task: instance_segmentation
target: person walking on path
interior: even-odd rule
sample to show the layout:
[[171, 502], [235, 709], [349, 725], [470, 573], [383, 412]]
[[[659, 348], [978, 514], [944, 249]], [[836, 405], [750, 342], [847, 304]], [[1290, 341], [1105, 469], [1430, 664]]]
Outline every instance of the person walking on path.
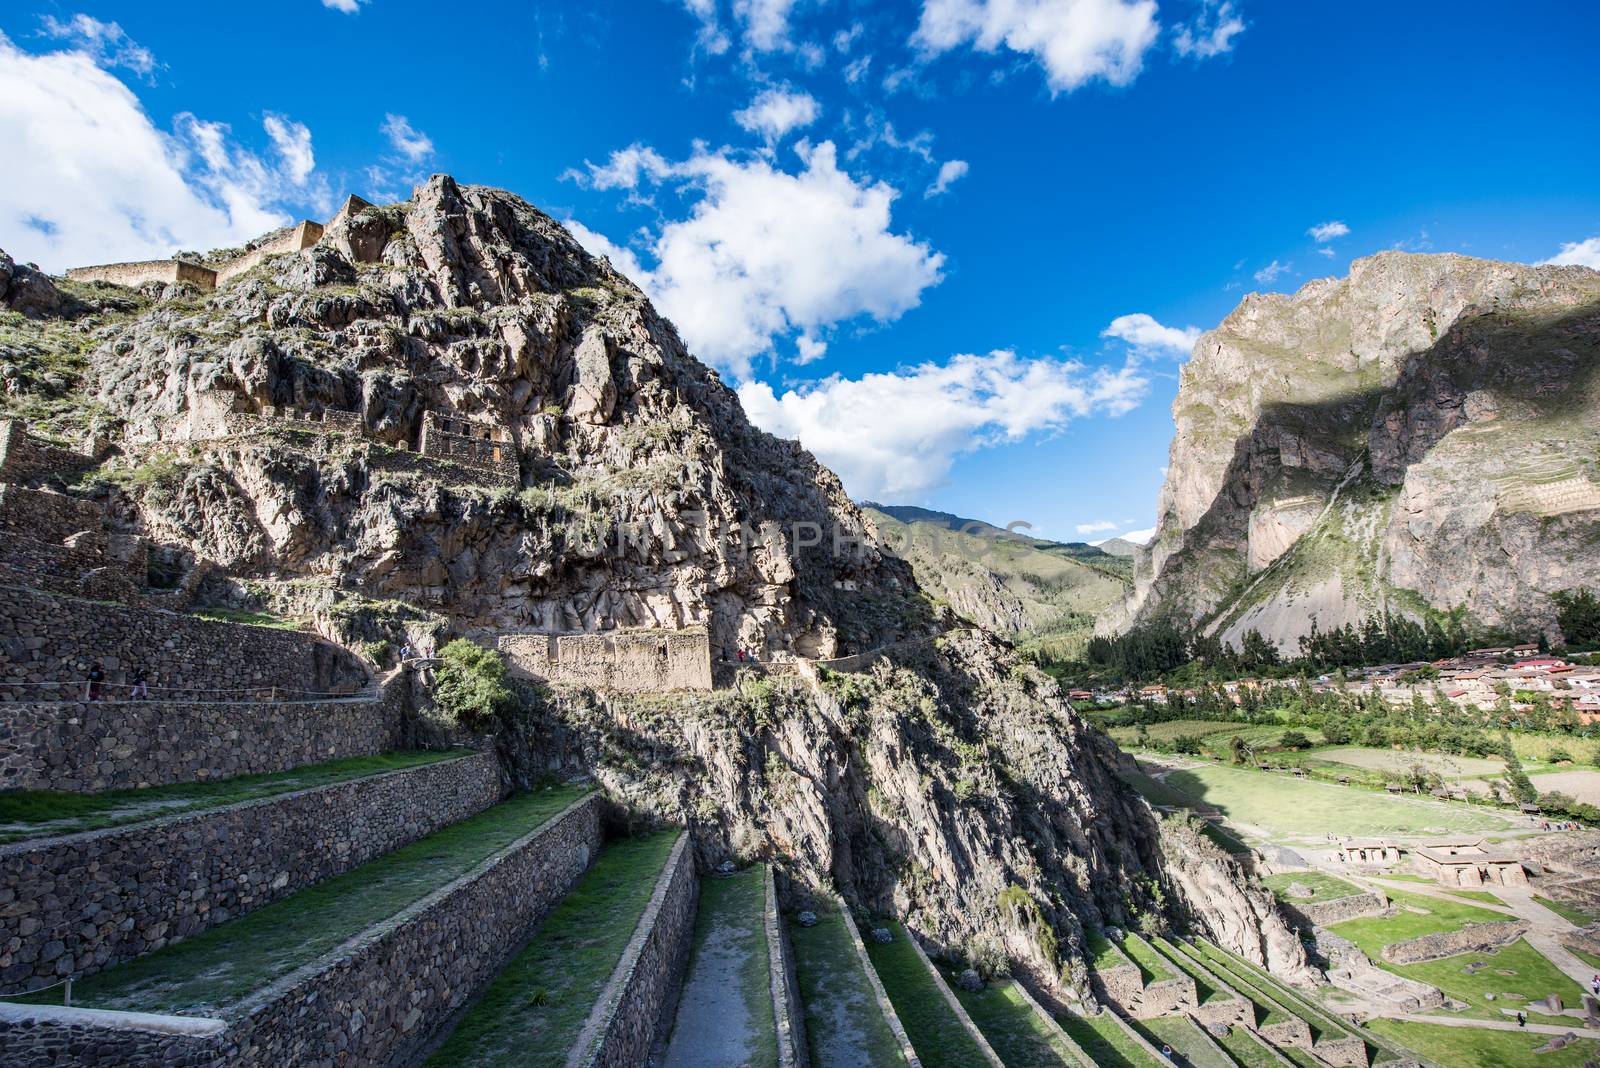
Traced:
[[1519, 1028], [1523, 1028], [1526, 1026], [1527, 1016], [1525, 1012], [1519, 1010], [1516, 1014], [1517, 1023]]
[[1591, 980], [1591, 987], [1593, 992], [1597, 998], [1600, 998], [1600, 973], [1596, 973]]
[[142, 666], [138, 666], [133, 672], [130, 680], [132, 684], [131, 700], [145, 700], [149, 699], [148, 670]]
[[95, 661], [91, 665], [87, 678], [87, 684], [86, 699], [91, 702], [100, 700], [103, 682], [105, 677], [103, 669], [99, 662]]

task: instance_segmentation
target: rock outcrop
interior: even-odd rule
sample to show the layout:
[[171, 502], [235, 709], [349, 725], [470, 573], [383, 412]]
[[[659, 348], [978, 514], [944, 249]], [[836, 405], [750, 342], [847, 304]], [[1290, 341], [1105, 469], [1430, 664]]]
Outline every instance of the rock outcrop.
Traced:
[[1234, 642], [1253, 627], [1293, 653], [1313, 622], [1325, 631], [1385, 610], [1415, 616], [1464, 608], [1476, 626], [1558, 636], [1551, 592], [1600, 582], [1600, 464], [1595, 460], [1600, 426], [1600, 274], [1582, 267], [1538, 267], [1448, 255], [1385, 253], [1353, 262], [1348, 278], [1311, 281], [1294, 295], [1249, 295], [1219, 327], [1201, 336], [1185, 369], [1173, 410], [1176, 426], [1154, 539], [1138, 553], [1135, 591], [1099, 624], [1103, 633], [1167, 615]]
[[[57, 411], [50, 429], [91, 439], [112, 456], [95, 483], [120, 528], [143, 535], [175, 598], [292, 606], [338, 638], [404, 639], [421, 627], [439, 635], [707, 628], [714, 658], [743, 649], [794, 673], [691, 696], [615, 696], [528, 687], [500, 737], [502, 754], [527, 782], [552, 768], [595, 774], [629, 817], [688, 823], [707, 861], [733, 854], [776, 858], [790, 887], [836, 885], [852, 902], [892, 910], [956, 951], [995, 943], [1052, 986], [1084, 991], [1084, 929], [1109, 923], [1191, 927], [1294, 979], [1306, 975], [1305, 956], [1266, 892], [1184, 826], [1165, 824], [1111, 773], [1117, 750], [1074, 715], [1053, 682], [925, 597], [907, 564], [881, 544], [835, 478], [800, 447], [751, 427], [732, 391], [695, 359], [629, 280], [583, 251], [557, 223], [513, 195], [436, 176], [399, 205], [351, 207], [312, 248], [267, 256], [224, 288], [206, 294], [180, 283], [152, 283], [136, 294], [75, 282], [67, 290], [95, 311], [72, 333], [88, 350], [60, 382], [80, 404]], [[518, 460], [518, 486], [414, 450], [425, 415]], [[808, 661], [887, 648], [865, 672], [814, 672]], [[32, 396], [20, 377], [4, 398], [9, 408]]]

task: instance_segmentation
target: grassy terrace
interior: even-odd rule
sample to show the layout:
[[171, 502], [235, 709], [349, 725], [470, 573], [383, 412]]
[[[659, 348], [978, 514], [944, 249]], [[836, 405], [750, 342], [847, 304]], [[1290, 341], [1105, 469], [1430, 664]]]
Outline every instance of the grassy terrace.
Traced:
[[1132, 963], [1119, 947], [1108, 938], [1098, 931], [1090, 930], [1086, 932], [1086, 946], [1089, 956], [1088, 965], [1096, 971], [1103, 971], [1122, 966], [1126, 966]]
[[[460, 876], [543, 824], [586, 793], [582, 788], [564, 788], [520, 795], [344, 874], [190, 938], [78, 981], [74, 986], [74, 1004], [88, 1007], [164, 1013], [212, 1014], [295, 969], [310, 962]], [[58, 987], [25, 1000], [59, 1003], [63, 992]]]
[[1216, 1040], [1241, 1068], [1280, 1068], [1280, 1063], [1265, 1044], [1246, 1029], [1241, 1027], [1231, 1027], [1227, 1035]]
[[1164, 1068], [1164, 1062], [1154, 1058], [1127, 1034], [1112, 1014], [1111, 1010], [1105, 1009], [1097, 1016], [1081, 1016], [1065, 1011], [1057, 1017], [1068, 1034], [1089, 1056], [1097, 1068]]
[[[1199, 951], [1185, 943], [1179, 947], [1181, 951], [1199, 960], [1222, 981], [1226, 983], [1255, 1006], [1257, 1026], [1261, 1027], [1287, 1022], [1295, 1016], [1262, 984], [1255, 982], [1252, 977], [1235, 969], [1231, 960], [1213, 954], [1211, 947], [1203, 945]], [[1314, 1037], [1318, 1029], [1312, 1026]]]
[[[1292, 904], [1307, 904], [1338, 899], [1362, 893], [1361, 889], [1336, 877], [1317, 871], [1283, 872], [1265, 877], [1261, 881], [1282, 901]], [[1314, 891], [1314, 896], [1307, 898], [1290, 897], [1287, 893], [1288, 887], [1298, 883]]]
[[1576, 926], [1582, 927], [1596, 922], [1596, 917], [1578, 907], [1541, 896], [1536, 896], [1535, 900], [1546, 908], [1558, 914]]
[[1418, 1052], [1436, 1064], [1459, 1068], [1580, 1068], [1600, 1054], [1600, 1042], [1584, 1038], [1558, 1051], [1535, 1055], [1533, 1051], [1549, 1040], [1551, 1036], [1524, 1032], [1460, 1028], [1375, 1018], [1368, 1026], [1371, 1030]]
[[1139, 967], [1143, 981], [1147, 985], [1156, 982], [1177, 978], [1179, 973], [1156, 951], [1140, 936], [1130, 931], [1124, 935], [1120, 948]]
[[[1470, 1005], [1460, 1015], [1493, 1019], [1507, 1019], [1502, 1010], [1524, 1007], [1520, 999], [1542, 998], [1550, 993], [1559, 994], [1566, 1006], [1580, 1006], [1584, 990], [1523, 939], [1519, 940], [1494, 952], [1463, 954], [1424, 963], [1400, 966], [1374, 961], [1388, 971], [1438, 987], [1444, 993]], [[1540, 1022], [1571, 1024], [1570, 1018], [1551, 1017], [1529, 1010], [1530, 1019]], [[1485, 995], [1493, 993], [1496, 1000], [1489, 1001]], [[1468, 965], [1475, 963], [1482, 965], [1469, 970]], [[1439, 1010], [1436, 1015], [1449, 1015], [1445, 1010]]]
[[778, 1054], [764, 921], [766, 866], [758, 864], [733, 876], [711, 876], [702, 881], [690, 959], [663, 1068], [720, 1068], [725, 1065], [746, 1068], [777, 1068]]
[[1171, 1047], [1182, 1063], [1193, 1068], [1234, 1068], [1229, 1058], [1207, 1040], [1193, 1020], [1186, 1016], [1174, 1016], [1135, 1022], [1134, 1027], [1144, 1032], [1144, 1037], [1159, 1049], [1164, 1045]]
[[1349, 940], [1375, 961], [1381, 961], [1381, 950], [1385, 946], [1432, 933], [1454, 931], [1473, 923], [1489, 923], [1509, 921], [1511, 916], [1453, 900], [1392, 890], [1387, 893], [1393, 903], [1406, 907], [1394, 917], [1369, 917], [1345, 921], [1332, 925], [1330, 929]]
[[977, 992], [968, 992], [951, 985], [964, 1008], [1008, 1068], [1082, 1068], [1084, 1061], [1031, 1007], [1011, 980], [997, 980]]
[[507, 1066], [555, 1068], [565, 1064], [572, 1046], [633, 935], [680, 832], [670, 831], [609, 843], [583, 878], [538, 928], [530, 942], [508, 964], [466, 1012], [456, 1029], [425, 1063], [432, 1068]]
[[892, 942], [883, 945], [868, 938], [865, 942], [868, 955], [924, 1068], [967, 1068], [984, 1063], [983, 1053], [944, 998], [937, 979], [910, 943], [911, 936], [898, 922], [886, 921], [885, 925], [895, 934]]
[[456, 752], [401, 752], [336, 760], [276, 773], [241, 776], [227, 779], [86, 794], [45, 791], [0, 791], [0, 844], [49, 835], [62, 835], [134, 823], [178, 813], [188, 813], [356, 779], [460, 757], [467, 754]]
[[890, 1068], [907, 1064], [899, 1043], [880, 1009], [840, 913], [831, 903], [820, 903], [816, 909], [818, 923], [809, 929], [792, 924], [790, 931], [796, 963], [799, 992], [804, 1007], [806, 1032], [813, 1068]]
[[1232, 993], [1218, 988], [1207, 978], [1201, 965], [1165, 939], [1157, 938], [1152, 944], [1172, 966], [1190, 976], [1196, 984], [1198, 1003], [1204, 1005], [1214, 1001], [1225, 1001], [1235, 997]]

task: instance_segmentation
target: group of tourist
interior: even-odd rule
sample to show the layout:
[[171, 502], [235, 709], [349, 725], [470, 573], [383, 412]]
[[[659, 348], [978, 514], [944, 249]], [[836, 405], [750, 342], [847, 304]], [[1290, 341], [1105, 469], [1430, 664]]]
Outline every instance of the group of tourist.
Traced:
[[[92, 703], [103, 699], [105, 686], [105, 671], [100, 661], [93, 661], [87, 674], [85, 700]], [[149, 696], [149, 673], [143, 666], [136, 666], [129, 676], [130, 700], [147, 700]]]

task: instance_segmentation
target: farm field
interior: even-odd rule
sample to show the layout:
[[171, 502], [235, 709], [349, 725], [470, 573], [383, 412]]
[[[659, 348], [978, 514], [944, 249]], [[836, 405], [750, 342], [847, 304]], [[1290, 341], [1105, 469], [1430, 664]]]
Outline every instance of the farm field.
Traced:
[[1503, 774], [1504, 762], [1498, 759], [1465, 757], [1425, 752], [1359, 747], [1342, 747], [1315, 751], [1307, 755], [1319, 759], [1369, 770], [1402, 772], [1420, 764], [1430, 771], [1443, 777], [1470, 777]]
[[1586, 770], [1561, 770], [1530, 775], [1530, 780], [1541, 793], [1558, 792], [1566, 794], [1581, 802], [1600, 805], [1600, 771]]
[[1510, 1068], [1536, 1065], [1540, 1068], [1583, 1068], [1586, 1062], [1600, 1053], [1600, 1043], [1586, 1038], [1557, 1051], [1537, 1055], [1533, 1052], [1551, 1036], [1513, 1031], [1498, 1031], [1407, 1022], [1380, 1018], [1369, 1022], [1372, 1031], [1417, 1051], [1434, 1063], [1452, 1068]]
[[[1214, 720], [1181, 719], [1144, 725], [1148, 737], [1153, 741], [1171, 741], [1183, 736], [1203, 737], [1210, 734], [1248, 727], [1246, 723]], [[1109, 733], [1119, 744], [1132, 743], [1139, 730], [1137, 726], [1113, 727]]]
[[1487, 833], [1511, 829], [1511, 821], [1493, 812], [1382, 794], [1250, 769], [1207, 764], [1170, 773], [1165, 784], [1194, 800], [1217, 807], [1233, 823], [1253, 826], [1272, 836], [1319, 838], [1331, 832], [1343, 836], [1375, 836], [1384, 834]]

